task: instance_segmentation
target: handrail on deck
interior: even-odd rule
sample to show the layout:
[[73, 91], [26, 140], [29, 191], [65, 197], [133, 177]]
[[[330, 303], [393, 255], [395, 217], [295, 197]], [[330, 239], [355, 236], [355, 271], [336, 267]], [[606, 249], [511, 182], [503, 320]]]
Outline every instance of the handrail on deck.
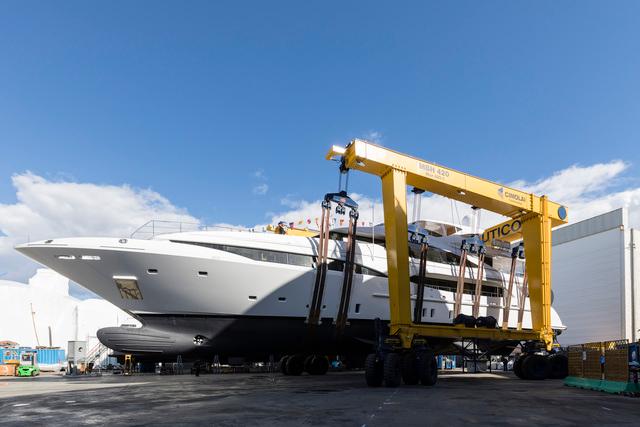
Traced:
[[151, 239], [158, 235], [183, 232], [188, 231], [203, 231], [216, 230], [239, 231], [252, 231], [249, 229], [237, 228], [216, 225], [212, 226], [203, 225], [200, 223], [179, 221], [161, 220], [150, 220], [133, 231], [129, 237], [132, 238]]

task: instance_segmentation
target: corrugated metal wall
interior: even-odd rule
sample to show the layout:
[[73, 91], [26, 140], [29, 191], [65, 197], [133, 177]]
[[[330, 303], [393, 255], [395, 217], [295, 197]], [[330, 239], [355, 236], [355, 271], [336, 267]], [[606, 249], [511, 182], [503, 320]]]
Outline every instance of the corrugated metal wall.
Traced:
[[66, 357], [64, 349], [37, 349], [38, 359], [38, 364], [44, 364], [53, 365], [60, 364], [64, 365]]
[[64, 365], [66, 362], [66, 354], [65, 350], [53, 348], [49, 349], [34, 349], [27, 347], [20, 347], [18, 348], [12, 348], [2, 349], [2, 358], [1, 362], [5, 363], [9, 360], [20, 360], [20, 355], [24, 352], [30, 352], [37, 351], [38, 364], [47, 365], [57, 365], [59, 364]]
[[639, 313], [637, 304], [632, 301], [638, 293], [633, 291], [631, 268], [632, 260], [638, 260], [637, 251], [630, 250], [631, 232], [627, 227], [628, 217], [625, 208], [617, 210], [564, 227], [553, 232], [553, 253], [552, 274], [554, 298], [554, 306], [568, 330], [559, 337], [560, 344], [566, 345], [586, 342], [636, 338], [633, 333]]

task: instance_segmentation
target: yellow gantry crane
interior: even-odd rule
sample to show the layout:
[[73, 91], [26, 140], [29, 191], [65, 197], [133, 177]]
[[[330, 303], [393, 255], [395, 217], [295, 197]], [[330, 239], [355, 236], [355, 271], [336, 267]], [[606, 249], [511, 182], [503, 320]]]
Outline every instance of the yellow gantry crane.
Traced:
[[[333, 146], [325, 157], [330, 160], [340, 159], [342, 170], [358, 170], [381, 177], [388, 267], [388, 278], [390, 309], [389, 335], [399, 340], [399, 347], [410, 350], [416, 340], [428, 337], [460, 339], [471, 338], [497, 340], [540, 341], [550, 350], [555, 339], [551, 324], [551, 268], [552, 228], [567, 222], [567, 208], [542, 196], [538, 196], [464, 173], [427, 161], [403, 154], [357, 138], [345, 147]], [[407, 208], [407, 186], [411, 186], [505, 216], [511, 219], [484, 231], [483, 240], [489, 244], [495, 239], [510, 242], [523, 239], [526, 256], [525, 262], [532, 321], [532, 330], [501, 328], [469, 328], [462, 325], [429, 325], [413, 323], [411, 312]]]

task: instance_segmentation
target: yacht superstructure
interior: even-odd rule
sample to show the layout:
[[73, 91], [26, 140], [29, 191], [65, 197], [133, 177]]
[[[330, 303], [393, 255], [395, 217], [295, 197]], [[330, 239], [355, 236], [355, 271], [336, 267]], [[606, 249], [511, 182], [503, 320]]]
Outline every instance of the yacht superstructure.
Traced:
[[[313, 236], [231, 231], [189, 231], [154, 236], [150, 239], [118, 238], [63, 238], [24, 244], [16, 247], [18, 251], [64, 275], [140, 319], [143, 328], [104, 328], [97, 333], [102, 343], [117, 351], [168, 360], [177, 355], [199, 357], [213, 355], [253, 357], [295, 353], [309, 344], [309, 329], [306, 323], [316, 272], [318, 238]], [[328, 249], [328, 267], [321, 313], [322, 322], [314, 333], [313, 342], [327, 353], [340, 352], [366, 354], [374, 337], [372, 324], [375, 318], [389, 319], [387, 264], [383, 226], [360, 228], [356, 242], [353, 288], [348, 311], [349, 325], [338, 335], [333, 325], [338, 310], [346, 250], [343, 230], [333, 230]], [[461, 228], [446, 224], [424, 221], [420, 224], [441, 242], [429, 250], [421, 322], [451, 325], [460, 258], [455, 249], [461, 238]], [[495, 317], [501, 325], [508, 273], [500, 265], [499, 256], [484, 264], [479, 315]], [[466, 264], [461, 313], [471, 315], [475, 280], [478, 274], [477, 259], [469, 255]], [[509, 327], [516, 327], [519, 295], [514, 287], [510, 301]], [[552, 308], [552, 326], [557, 331], [565, 329], [556, 312]], [[531, 329], [531, 320], [527, 298], [522, 328]], [[410, 264], [412, 280], [418, 273], [418, 260], [412, 258]], [[451, 346], [451, 342], [444, 340], [439, 344], [443, 351]], [[416, 294], [416, 283], [412, 283], [412, 299]]]

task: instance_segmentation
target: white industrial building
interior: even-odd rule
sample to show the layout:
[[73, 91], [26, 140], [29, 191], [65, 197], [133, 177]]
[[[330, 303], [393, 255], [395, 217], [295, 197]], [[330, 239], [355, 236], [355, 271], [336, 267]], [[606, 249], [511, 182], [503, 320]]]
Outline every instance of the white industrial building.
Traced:
[[640, 304], [637, 300], [640, 294], [638, 279], [640, 260], [635, 242], [640, 242], [640, 234], [629, 226], [629, 216], [626, 208], [622, 208], [557, 229], [553, 232], [552, 265], [552, 282], [554, 297], [553, 305], [568, 329], [558, 339], [563, 346], [588, 342], [622, 339], [637, 340], [639, 335]]
[[2, 304], [2, 320], [0, 324], [0, 341], [13, 341], [24, 347], [51, 346], [67, 349], [67, 341], [74, 340], [86, 341], [89, 348], [97, 344], [96, 331], [103, 327], [125, 324], [140, 324], [135, 319], [106, 300], [98, 299], [90, 299], [80, 300], [69, 295], [69, 280], [51, 269], [37, 269], [36, 274], [30, 279], [28, 284], [5, 280], [0, 280], [0, 300]]

